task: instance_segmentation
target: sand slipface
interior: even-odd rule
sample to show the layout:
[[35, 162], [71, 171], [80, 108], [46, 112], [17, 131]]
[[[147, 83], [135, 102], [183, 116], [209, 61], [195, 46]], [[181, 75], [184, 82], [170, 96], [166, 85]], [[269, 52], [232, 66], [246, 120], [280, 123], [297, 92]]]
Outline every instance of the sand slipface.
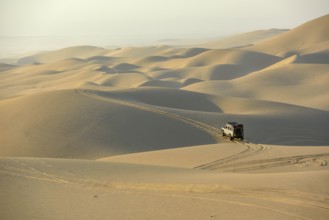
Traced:
[[[90, 46], [77, 46], [18, 58], [14, 64], [0, 63], [0, 219], [238, 219], [328, 219], [329, 215], [329, 165], [329, 138], [328, 134], [329, 114], [328, 14], [290, 30], [275, 29], [251, 32], [225, 39], [183, 47], [175, 46], [155, 46], [108, 49]], [[220, 127], [229, 121], [237, 121], [245, 125], [245, 141], [222, 138]]]

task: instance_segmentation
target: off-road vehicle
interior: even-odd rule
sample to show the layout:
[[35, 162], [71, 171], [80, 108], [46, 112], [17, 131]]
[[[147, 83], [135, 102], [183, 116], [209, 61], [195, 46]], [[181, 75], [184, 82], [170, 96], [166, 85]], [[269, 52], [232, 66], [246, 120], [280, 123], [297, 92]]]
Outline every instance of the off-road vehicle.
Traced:
[[228, 136], [232, 141], [235, 138], [240, 138], [242, 141], [244, 138], [244, 133], [243, 124], [240, 124], [236, 122], [228, 122], [221, 128], [222, 134], [222, 136]]

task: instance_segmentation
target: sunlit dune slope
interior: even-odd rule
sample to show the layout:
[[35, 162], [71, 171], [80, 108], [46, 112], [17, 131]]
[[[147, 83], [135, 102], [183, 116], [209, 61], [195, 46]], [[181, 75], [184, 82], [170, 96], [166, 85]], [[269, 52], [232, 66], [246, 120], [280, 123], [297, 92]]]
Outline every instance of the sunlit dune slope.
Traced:
[[270, 29], [268, 30], [259, 30], [240, 34], [223, 38], [223, 39], [216, 40], [202, 44], [199, 46], [201, 47], [213, 49], [234, 48], [250, 46], [250, 45], [257, 44], [260, 42], [279, 35], [289, 30], [283, 29]]
[[328, 49], [328, 47], [323, 47], [325, 44], [328, 45], [329, 33], [329, 15], [326, 15], [319, 18], [312, 20], [297, 27], [283, 34], [278, 36], [255, 45], [247, 49], [250, 49], [267, 53], [272, 54], [280, 54], [281, 56], [285, 56], [296, 53], [303, 53], [308, 51], [312, 51], [312, 48], [317, 48], [317, 50], [322, 50], [317, 45], [321, 45], [323, 49]]
[[329, 94], [327, 89], [329, 85], [328, 72], [328, 64], [303, 64], [299, 63], [295, 64], [290, 62], [286, 63], [283, 63], [271, 66], [262, 70], [255, 72], [244, 77], [235, 79], [230, 81], [208, 81], [196, 83], [183, 88], [192, 91], [201, 92], [218, 95], [260, 99], [287, 103], [304, 106], [312, 108], [317, 108], [327, 110], [329, 109], [328, 102], [324, 102], [320, 100], [328, 100]]
[[1, 156], [25, 156], [93, 158], [108, 154], [116, 154], [192, 145], [197, 144], [214, 143], [213, 138], [207, 133], [181, 121], [162, 115], [129, 106], [111, 99], [104, 100], [92, 98], [80, 91], [67, 91], [51, 92], [12, 99], [1, 102], [0, 114], [1, 146]]
[[186, 218], [194, 220], [212, 218], [219, 216], [228, 219], [241, 219], [241, 215], [236, 213], [243, 213], [243, 219], [263, 219], [274, 220], [280, 218], [290, 220], [310, 218], [325, 220], [327, 216], [327, 200], [328, 192], [325, 184], [328, 180], [328, 171], [251, 174], [229, 173], [219, 173], [202, 170], [196, 170], [168, 167], [115, 163], [84, 160], [72, 160], [37, 158], [1, 158], [0, 163], [2, 169], [0, 185], [2, 198], [7, 198], [1, 201], [1, 216], [7, 219], [20, 219], [24, 218], [43, 219], [47, 218], [60, 219], [67, 218], [90, 219], [100, 219], [104, 218], [117, 219], [152, 219], [159, 216], [166, 219], [182, 219]]

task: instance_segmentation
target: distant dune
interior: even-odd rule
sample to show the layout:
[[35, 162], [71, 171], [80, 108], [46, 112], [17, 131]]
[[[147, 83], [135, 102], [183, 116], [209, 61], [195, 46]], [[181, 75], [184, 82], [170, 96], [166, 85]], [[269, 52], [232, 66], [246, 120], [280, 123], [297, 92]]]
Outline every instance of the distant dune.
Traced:
[[92, 56], [98, 55], [102, 55], [106, 51], [103, 49], [98, 47], [86, 46], [75, 46], [77, 47], [72, 47], [52, 52], [47, 52], [36, 55], [25, 57], [18, 60], [17, 63], [20, 65], [24, 65], [38, 63], [48, 63], [66, 59], [71, 58], [86, 58]]
[[328, 50], [329, 26], [328, 28], [329, 19], [329, 15], [324, 16], [308, 22], [298, 27], [283, 34], [258, 44], [247, 49], [255, 50], [272, 54], [279, 54], [286, 57], [288, 55], [296, 53], [302, 53], [313, 52], [314, 48], [318, 49], [318, 46], [326, 43], [326, 47], [322, 47], [322, 50]]
[[[108, 49], [91, 46], [77, 46], [20, 57], [15, 64], [0, 63], [0, 219], [221, 219], [263, 219], [267, 220], [288, 219], [312, 219], [327, 220], [329, 215], [328, 190], [329, 137], [328, 133], [329, 113], [329, 14], [289, 30], [274, 29], [250, 32], [224, 39], [203, 43], [184, 42], [190, 46], [167, 45]], [[224, 138], [220, 127], [231, 121], [236, 121], [244, 125], [244, 140]]]
[[241, 48], [249, 46], [254, 44], [258, 44], [260, 42], [279, 35], [288, 31], [289, 30], [283, 29], [270, 29], [268, 30], [259, 30], [240, 34], [209, 42], [199, 45], [201, 47], [213, 49], [237, 48]]

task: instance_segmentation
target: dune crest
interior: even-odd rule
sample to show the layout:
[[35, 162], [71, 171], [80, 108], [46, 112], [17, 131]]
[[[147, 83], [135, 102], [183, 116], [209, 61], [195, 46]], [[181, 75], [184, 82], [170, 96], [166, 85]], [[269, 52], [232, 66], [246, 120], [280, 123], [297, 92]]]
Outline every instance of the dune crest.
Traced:
[[[297, 27], [283, 34], [258, 44], [247, 49], [259, 51], [271, 54], [286, 53], [304, 53], [304, 51], [310, 50], [318, 45], [326, 42], [327, 44], [329, 37], [329, 28], [327, 24], [329, 23], [329, 15], [326, 15], [308, 22]], [[328, 49], [327, 47], [322, 49]]]
[[205, 43], [200, 45], [202, 47], [213, 49], [237, 48], [241, 48], [251, 46], [249, 45], [257, 44], [260, 42], [287, 32], [289, 30], [283, 29], [270, 29], [268, 30], [260, 30], [244, 33], [237, 35], [232, 36], [210, 42]]

